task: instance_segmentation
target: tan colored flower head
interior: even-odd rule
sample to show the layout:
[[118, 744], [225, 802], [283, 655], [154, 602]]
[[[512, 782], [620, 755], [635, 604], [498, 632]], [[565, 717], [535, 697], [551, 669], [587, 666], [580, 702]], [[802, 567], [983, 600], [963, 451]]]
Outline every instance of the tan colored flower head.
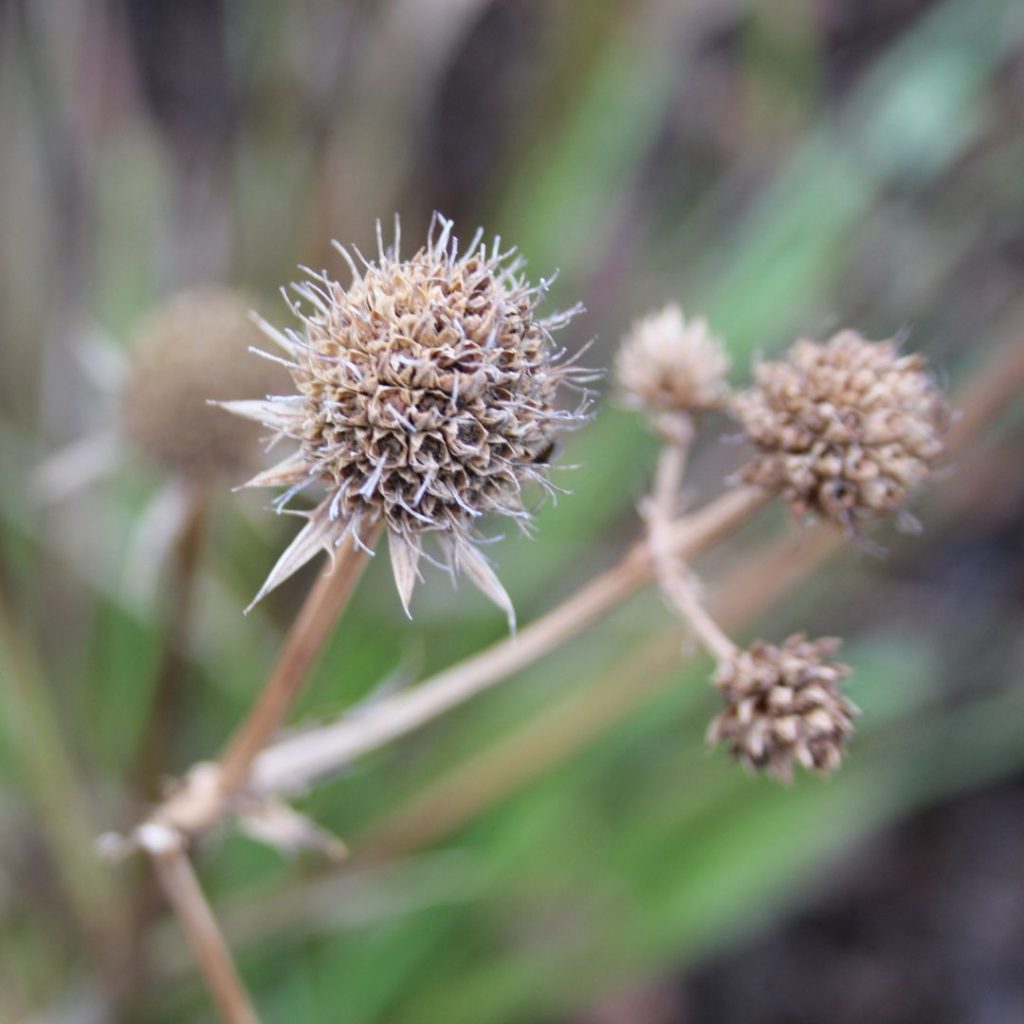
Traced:
[[463, 571], [511, 616], [509, 598], [475, 543], [477, 522], [489, 512], [509, 516], [524, 525], [529, 517], [522, 494], [531, 482], [548, 489], [547, 462], [558, 431], [580, 422], [582, 410], [563, 410], [555, 405], [560, 384], [581, 382], [586, 373], [559, 361], [550, 333], [568, 322], [572, 312], [540, 319], [534, 310], [547, 285], [530, 286], [521, 275], [522, 261], [482, 243], [480, 232], [460, 254], [450, 221], [436, 216], [426, 245], [408, 259], [399, 258], [397, 225], [394, 249], [385, 250], [378, 228], [378, 259], [359, 268], [340, 245], [354, 278], [347, 288], [322, 273], [293, 288], [306, 307], [293, 307], [302, 322], [302, 331], [263, 328], [283, 351], [295, 385], [295, 394], [264, 402], [225, 403], [231, 411], [263, 422], [278, 435], [297, 441], [297, 449], [275, 468], [249, 481], [251, 486], [285, 486], [278, 508], [307, 486], [321, 484], [327, 493], [266, 581], [260, 597], [321, 550], [331, 550], [350, 534], [356, 539], [379, 523], [387, 531], [396, 583], [406, 610], [415, 584], [425, 534], [436, 535], [449, 568]]
[[736, 398], [733, 406], [749, 437], [762, 452], [743, 472], [745, 481], [781, 490], [798, 515], [820, 515], [853, 530], [861, 522], [895, 513], [904, 505], [910, 492], [922, 482], [943, 449], [942, 438], [949, 421], [948, 408], [919, 355], [901, 355], [894, 341], [872, 342], [847, 329], [824, 343], [799, 340], [782, 361], [763, 362], [756, 369], [756, 386]]
[[627, 404], [652, 414], [693, 412], [721, 407], [728, 393], [727, 377], [730, 362], [720, 341], [710, 333], [707, 323], [703, 318], [686, 321], [678, 304], [671, 305], [636, 322], [624, 339], [616, 360], [617, 377]]
[[264, 395], [282, 386], [287, 377], [279, 368], [252, 358], [247, 350], [261, 338], [249, 315], [247, 304], [234, 292], [224, 288], [210, 287], [184, 291], [150, 314], [137, 330], [131, 368], [122, 392], [122, 420], [125, 433], [152, 462], [189, 480], [229, 479], [253, 470], [259, 463], [258, 433], [250, 425], [224, 417], [208, 400]]
[[775, 777], [789, 781], [795, 763], [808, 770], [827, 774], [838, 767], [853, 729], [852, 721], [859, 711], [841, 692], [840, 681], [850, 673], [849, 667], [830, 660], [839, 648], [839, 641], [830, 637], [812, 641], [802, 634], [792, 635], [780, 647], [759, 641], [720, 667], [713, 681], [726, 701], [726, 709], [712, 722], [708, 735], [710, 743], [725, 742], [733, 756], [751, 770], [764, 770]]

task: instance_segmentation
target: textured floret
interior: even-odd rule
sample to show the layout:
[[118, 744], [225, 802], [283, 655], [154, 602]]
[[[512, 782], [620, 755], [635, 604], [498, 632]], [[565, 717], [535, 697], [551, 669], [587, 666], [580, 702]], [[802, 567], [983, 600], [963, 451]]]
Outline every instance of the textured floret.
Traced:
[[310, 484], [326, 487], [324, 499], [308, 516], [309, 522], [275, 568], [261, 593], [275, 586], [321, 549], [330, 550], [349, 534], [357, 538], [380, 525], [387, 532], [396, 582], [406, 609], [415, 584], [425, 534], [436, 535], [448, 567], [464, 571], [511, 615], [509, 598], [477, 546], [476, 522], [489, 512], [528, 521], [523, 489], [534, 483], [546, 489], [549, 457], [558, 432], [581, 421], [583, 408], [565, 409], [556, 404], [560, 385], [582, 382], [586, 373], [560, 360], [550, 335], [576, 312], [539, 318], [534, 310], [547, 285], [530, 286], [521, 275], [522, 261], [494, 246], [484, 247], [479, 233], [461, 254], [448, 221], [436, 217], [427, 244], [408, 260], [399, 258], [397, 233], [393, 251], [379, 244], [378, 260], [359, 269], [343, 247], [354, 278], [347, 287], [320, 273], [295, 287], [302, 330], [279, 331], [266, 325], [266, 332], [284, 351], [297, 393], [264, 403], [227, 403], [232, 411], [254, 418], [297, 443], [297, 450], [271, 471], [249, 481], [253, 486], [287, 486], [279, 506]]
[[721, 665], [713, 681], [725, 700], [725, 709], [713, 720], [708, 734], [710, 742], [724, 742], [733, 756], [751, 770], [763, 770], [776, 777], [789, 781], [795, 764], [819, 773], [830, 773], [840, 765], [858, 710], [841, 692], [840, 683], [850, 672], [849, 668], [832, 660], [840, 644], [835, 638], [808, 639], [804, 634], [794, 634], [779, 646], [758, 642]]
[[869, 342], [853, 331], [842, 331], [823, 344], [805, 340], [796, 343], [783, 360], [760, 363], [756, 372], [756, 386], [735, 398], [734, 410], [760, 454], [743, 470], [745, 481], [781, 490], [798, 516], [819, 515], [854, 530], [862, 522], [893, 514], [903, 507], [911, 491], [923, 481], [943, 449], [942, 439], [949, 422], [948, 408], [918, 354], [901, 355], [894, 341]]

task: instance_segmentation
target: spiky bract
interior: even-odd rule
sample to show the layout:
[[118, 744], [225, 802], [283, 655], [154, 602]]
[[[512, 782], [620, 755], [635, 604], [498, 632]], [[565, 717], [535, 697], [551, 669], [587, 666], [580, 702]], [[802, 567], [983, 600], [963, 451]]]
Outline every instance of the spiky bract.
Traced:
[[296, 451], [274, 469], [249, 482], [257, 486], [287, 486], [278, 507], [310, 484], [327, 488], [322, 501], [308, 515], [309, 522], [273, 570], [260, 594], [275, 586], [322, 549], [331, 550], [349, 533], [357, 538], [378, 523], [387, 531], [396, 583], [406, 610], [416, 581], [425, 533], [437, 535], [447, 567], [462, 570], [511, 616], [509, 598], [475, 543], [477, 520], [490, 512], [528, 521], [522, 490], [532, 482], [550, 490], [546, 467], [557, 432], [581, 421], [583, 409], [567, 410], [555, 406], [560, 384], [581, 381], [585, 373], [559, 360], [550, 335], [575, 312], [538, 319], [534, 309], [547, 284], [531, 287], [521, 275], [522, 261], [494, 245], [483, 247], [480, 232], [461, 254], [450, 222], [436, 216], [426, 245], [407, 261], [399, 258], [397, 225], [394, 249], [385, 250], [378, 228], [378, 259], [358, 266], [339, 245], [354, 278], [347, 288], [323, 273], [308, 272], [308, 280], [292, 287], [305, 306], [294, 305], [303, 330], [264, 330], [283, 350], [298, 393], [263, 403], [228, 403], [231, 410], [260, 420], [276, 432], [299, 443]]

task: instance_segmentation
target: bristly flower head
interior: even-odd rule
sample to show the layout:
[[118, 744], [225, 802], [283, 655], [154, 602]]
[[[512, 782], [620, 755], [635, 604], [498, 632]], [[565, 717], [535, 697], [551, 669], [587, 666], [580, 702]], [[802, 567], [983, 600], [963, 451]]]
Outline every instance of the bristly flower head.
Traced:
[[148, 315], [137, 331], [130, 371], [121, 393], [123, 433], [155, 464], [190, 481], [229, 479], [254, 470], [259, 464], [256, 428], [229, 418], [209, 405], [209, 400], [263, 395], [281, 386], [287, 375], [278, 367], [252, 358], [247, 351], [261, 336], [249, 317], [248, 304], [235, 292], [221, 287], [203, 287], [181, 292]]
[[798, 516], [821, 515], [855, 532], [859, 523], [900, 511], [910, 492], [923, 481], [943, 449], [942, 438], [949, 422], [949, 411], [920, 354], [901, 355], [894, 341], [872, 342], [847, 329], [824, 343], [799, 340], [782, 361], [763, 362], [756, 369], [756, 386], [735, 399], [734, 408], [748, 436], [762, 452], [743, 472], [745, 481], [781, 490]]
[[840, 681], [850, 673], [849, 667], [830, 660], [840, 645], [836, 638], [823, 638], [811, 641], [803, 634], [794, 634], [779, 647], [759, 641], [721, 666], [713, 679], [726, 701], [726, 708], [712, 723], [708, 734], [709, 742], [725, 741], [732, 755], [750, 770], [763, 770], [785, 781], [791, 780], [794, 763], [825, 775], [838, 767], [853, 729], [852, 721], [859, 711], [841, 692]]
[[700, 318], [687, 321], [678, 305], [671, 304], [635, 323], [623, 341], [616, 362], [617, 375], [626, 404], [651, 414], [694, 412], [721, 407], [728, 394], [727, 375], [731, 364], [719, 339], [712, 335], [705, 320]]
[[395, 580], [406, 612], [418, 575], [425, 534], [435, 534], [449, 571], [462, 570], [512, 618], [511, 601], [477, 545], [476, 521], [489, 512], [512, 517], [525, 527], [529, 518], [522, 491], [532, 482], [551, 492], [547, 464], [557, 432], [582, 422], [586, 393], [575, 411], [555, 406], [560, 384], [579, 385], [588, 374], [560, 359], [550, 333], [566, 324], [576, 310], [539, 319], [534, 309], [549, 283], [530, 286], [521, 274], [523, 262], [495, 241], [488, 249], [480, 231], [461, 253], [450, 221], [435, 215], [426, 245], [408, 259], [400, 258], [397, 220], [394, 247], [385, 249], [378, 224], [378, 259], [358, 267], [345, 249], [335, 243], [353, 275], [347, 288], [325, 274], [306, 270], [309, 279], [292, 287], [301, 301], [291, 305], [303, 327], [282, 331], [261, 323], [266, 334], [282, 349], [297, 393], [260, 402], [225, 403], [231, 411], [263, 422], [279, 436], [295, 440], [299, 448], [273, 469], [252, 479], [248, 486], [287, 486], [276, 502], [280, 510], [297, 492], [317, 483], [327, 489], [321, 502], [305, 515], [309, 521], [276, 565], [256, 599], [280, 583], [321, 550], [331, 551], [348, 535], [356, 542], [379, 525], [387, 531]]

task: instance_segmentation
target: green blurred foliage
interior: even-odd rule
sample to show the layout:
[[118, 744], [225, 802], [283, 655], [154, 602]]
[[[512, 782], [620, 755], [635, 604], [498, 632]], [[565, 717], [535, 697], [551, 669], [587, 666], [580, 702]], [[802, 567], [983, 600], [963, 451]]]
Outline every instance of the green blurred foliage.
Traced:
[[[206, 276], [238, 282], [281, 320], [271, 289], [300, 261], [321, 264], [329, 236], [366, 243], [375, 217], [399, 207], [414, 238], [438, 197], [455, 195], [466, 234], [479, 218], [522, 248], [536, 274], [562, 268], [551, 304], [587, 303], [567, 342], [600, 336], [588, 359], [602, 366], [631, 318], [670, 298], [711, 317], [744, 380], [750, 357], [849, 317], [877, 336], [914, 323], [914, 341], [959, 381], [1002, 339], [1019, 277], [1003, 268], [997, 228], [1021, 230], [1021, 125], [1001, 88], [1024, 38], [1024, 10], [1012, 0], [923, 3], [862, 54], [829, 48], [824, 3], [524, 5], [425, 3], [453, 31], [424, 37], [416, 76], [400, 62], [411, 5], [225, 4], [225, 78], [234, 127], [223, 139], [154, 113], [130, 71], [124, 19], [107, 15], [94, 26], [81, 2], [63, 23], [42, 5], [1, 7], [0, 200], [2, 306], [0, 547], [5, 621], [0, 710], [0, 819], [12, 822], [0, 843], [0, 981], [14, 1018], [104, 985], [81, 928], [89, 829], [127, 828], [140, 809], [131, 773], [146, 731], [162, 639], [160, 587], [148, 602], [132, 594], [132, 536], [159, 484], [129, 455], [109, 480], [52, 508], [32, 505], [31, 473], [47, 452], [116, 416], [78, 367], [93, 334], [121, 347], [145, 307], [172, 287]], [[713, 703], [703, 659], [688, 662], [598, 738], [433, 845], [455, 853], [440, 882], [421, 851], [383, 881], [359, 863], [322, 918], [305, 912], [301, 893], [347, 875], [311, 861], [289, 862], [235, 835], [201, 855], [202, 876], [266, 1020], [494, 1024], [566, 1016], [634, 980], [692, 965], [813, 897], [864, 836], [940, 797], [1021, 770], [1024, 750], [1013, 727], [1024, 709], [1014, 684], [963, 687], [942, 662], [956, 640], [938, 623], [899, 633], [885, 621], [901, 581], [893, 570], [864, 561], [824, 575], [763, 619], [772, 629], [843, 633], [864, 718], [848, 766], [830, 782], [801, 778], [791, 789], [748, 777], [702, 745]], [[588, 687], [613, 665], [629, 666], [670, 622], [658, 599], [648, 594], [522, 676], [309, 794], [302, 806], [355, 844], [417, 793], [570, 696], [585, 709]], [[241, 497], [222, 495], [210, 535], [166, 772], [214, 754], [253, 697], [310, 576], [291, 583], [247, 618], [240, 613], [292, 528]], [[549, 607], [628, 544], [657, 449], [644, 427], [608, 402], [562, 452], [569, 495], [539, 511], [535, 541], [511, 535], [493, 554], [524, 622]], [[374, 564], [301, 700], [296, 719], [327, 718], [368, 697], [385, 681], [421, 678], [502, 636], [502, 622], [475, 596], [430, 573], [406, 622], [381, 564]], [[155, 958], [131, 1020], [212, 1020], [208, 1000], [180, 954]], [[530, 98], [505, 97], [509, 125], [495, 127], [472, 180], [474, 135], [497, 100], [480, 68], [508, 37], [504, 64], [525, 67]], [[909, 552], [899, 571], [929, 588], [925, 567], [958, 528], [924, 512], [931, 538], [891, 541]], [[697, 451], [693, 498], [714, 494], [739, 457], [712, 439]], [[53, 795], [66, 785], [82, 793], [84, 820], [63, 833]], [[166, 920], [154, 924], [153, 950], [175, 948], [177, 934]], [[128, 869], [106, 879], [128, 895], [139, 880]], [[396, 55], [384, 76], [369, 56]]]

